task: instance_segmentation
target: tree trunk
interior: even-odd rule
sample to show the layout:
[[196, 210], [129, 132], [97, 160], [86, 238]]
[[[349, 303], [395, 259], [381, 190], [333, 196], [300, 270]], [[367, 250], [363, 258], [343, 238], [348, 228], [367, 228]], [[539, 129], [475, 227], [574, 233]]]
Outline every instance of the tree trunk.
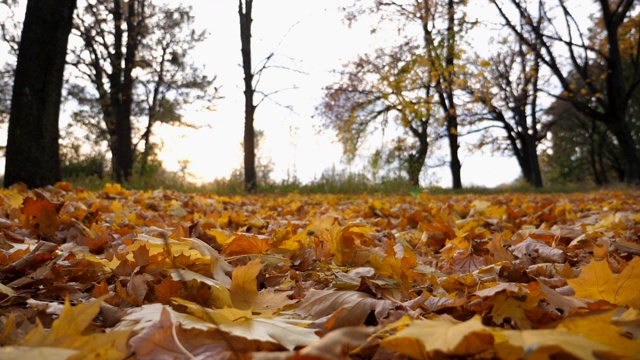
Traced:
[[[113, 155], [115, 168], [113, 169], [117, 182], [126, 182], [130, 180], [133, 168], [134, 152], [132, 137], [131, 117], [133, 100], [133, 77], [132, 73], [135, 66], [137, 52], [142, 36], [141, 32], [144, 20], [144, 0], [128, 2], [126, 10], [122, 8], [123, 3], [119, 0], [114, 0], [113, 16], [114, 20], [114, 51], [110, 62], [112, 70], [109, 76], [110, 86], [110, 103], [114, 120], [114, 129], [110, 129]], [[126, 23], [126, 43], [124, 43], [125, 37], [122, 25]]]
[[256, 107], [254, 103], [253, 72], [251, 60], [251, 27], [252, 19], [251, 17], [253, 0], [245, 0], [245, 6], [243, 10], [243, 1], [239, 0], [238, 12], [239, 12], [241, 36], [241, 50], [243, 63], [244, 79], [245, 113], [244, 132], [244, 179], [246, 192], [255, 192], [257, 187], [257, 177], [255, 161], [255, 140], [254, 117]]
[[455, 13], [454, 0], [448, 0], [447, 6], [448, 16], [446, 46], [446, 53], [445, 62], [446, 68], [443, 75], [444, 75], [446, 86], [446, 96], [448, 103], [448, 107], [446, 115], [451, 160], [450, 165], [452, 176], [452, 185], [453, 189], [462, 189], [461, 176], [461, 164], [458, 152], [459, 148], [458, 133], [458, 115], [456, 111], [456, 105], [454, 99], [454, 75], [455, 77], [454, 62], [456, 49], [455, 40], [456, 35], [455, 30]]
[[526, 143], [524, 144], [526, 148], [526, 154], [529, 167], [529, 171], [530, 175], [529, 184], [537, 188], [542, 188], [543, 185], [538, 156], [536, 140], [532, 135], [526, 135]]
[[[607, 73], [606, 82], [607, 96], [606, 123], [618, 142], [622, 156], [625, 161], [625, 178], [627, 183], [640, 186], [640, 154], [636, 141], [633, 136], [626, 116], [630, 98], [629, 93], [632, 85], [626, 83], [623, 64], [618, 35], [618, 31], [626, 13], [633, 7], [633, 1], [626, 0], [621, 3], [615, 11], [611, 11], [609, 1], [600, 0], [608, 44]], [[638, 81], [638, 74], [628, 81]], [[619, 9], [628, 9], [623, 12]]]
[[408, 158], [408, 174], [409, 180], [412, 186], [419, 187], [420, 185], [420, 175], [426, 159], [428, 152], [428, 148], [427, 131], [428, 127], [426, 125], [422, 127], [419, 132], [417, 129], [411, 129], [412, 131], [418, 138], [419, 143], [417, 151], [413, 154], [410, 154]]
[[608, 123], [608, 127], [617, 140], [622, 157], [625, 161], [624, 168], [624, 178], [627, 183], [635, 185], [640, 185], [640, 157], [637, 150], [636, 143], [629, 125], [624, 119], [611, 119]]
[[461, 164], [458, 153], [459, 148], [458, 135], [458, 128], [457, 115], [453, 115], [449, 114], [447, 117], [447, 126], [449, 143], [450, 157], [450, 166], [452, 177], [452, 189], [462, 189], [461, 176]]
[[441, 62], [437, 47], [434, 41], [434, 36], [430, 27], [435, 20], [429, 10], [429, 6], [428, 1], [424, 1], [422, 25], [427, 57], [431, 65], [437, 74], [436, 86], [435, 87], [439, 101], [441, 107], [444, 115], [447, 135], [449, 141], [450, 159], [450, 166], [452, 177], [452, 189], [462, 189], [461, 176], [461, 164], [458, 153], [459, 148], [458, 133], [458, 116], [456, 112], [456, 105], [454, 99], [454, 77], [456, 76], [454, 67], [456, 47], [455, 39], [456, 35], [455, 30], [455, 5], [454, 0], [447, 0], [447, 28], [445, 41], [444, 68]]
[[71, 30], [76, 0], [28, 0], [19, 49], [10, 114], [7, 143], [4, 185], [8, 186], [18, 182], [23, 182], [31, 188], [49, 185], [61, 180], [59, 149], [59, 114], [66, 53], [69, 34]]

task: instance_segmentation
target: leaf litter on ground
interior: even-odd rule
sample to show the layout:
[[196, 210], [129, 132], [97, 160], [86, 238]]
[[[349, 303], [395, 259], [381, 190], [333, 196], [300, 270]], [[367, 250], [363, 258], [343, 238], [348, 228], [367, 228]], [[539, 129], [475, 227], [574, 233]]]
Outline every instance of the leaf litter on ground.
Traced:
[[583, 359], [638, 359], [640, 350], [640, 192], [634, 190], [560, 194], [443, 195], [299, 195], [222, 196], [181, 193], [167, 190], [135, 191], [110, 183], [98, 192], [59, 183], [52, 187], [30, 190], [18, 185], [0, 191], [0, 358], [95, 359], [403, 359], [465, 358], [545, 359], [569, 357]]

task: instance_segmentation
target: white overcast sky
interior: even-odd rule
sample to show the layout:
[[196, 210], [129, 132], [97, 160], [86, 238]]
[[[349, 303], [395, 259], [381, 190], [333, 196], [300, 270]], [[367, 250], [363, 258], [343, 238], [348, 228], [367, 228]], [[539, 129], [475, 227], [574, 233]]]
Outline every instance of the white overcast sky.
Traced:
[[[319, 178], [323, 171], [334, 166], [339, 170], [347, 167], [341, 160], [341, 147], [330, 132], [317, 133], [322, 120], [314, 116], [314, 111], [321, 99], [323, 87], [338, 79], [333, 71], [358, 55], [386, 43], [393, 43], [395, 32], [378, 31], [374, 37], [369, 32], [372, 22], [363, 19], [350, 28], [344, 22], [339, 7], [352, 2], [341, 0], [255, 0], [253, 12], [253, 56], [255, 64], [274, 52], [270, 65], [291, 68], [297, 71], [275, 68], [266, 70], [257, 90], [271, 92], [295, 87], [295, 90], [285, 90], [266, 100], [258, 108], [255, 119], [255, 127], [265, 132], [265, 138], [261, 153], [272, 160], [275, 166], [272, 176], [276, 181], [296, 176], [304, 182]], [[188, 170], [199, 183], [229, 176], [242, 162], [241, 144], [243, 133], [244, 105], [237, 1], [227, 0], [222, 1], [182, 0], [193, 7], [197, 29], [207, 29], [209, 37], [194, 53], [195, 61], [204, 65], [208, 74], [216, 75], [223, 99], [216, 102], [216, 112], [189, 111], [185, 114], [188, 121], [209, 126], [197, 130], [171, 127], [155, 128], [156, 140], [161, 139], [164, 147], [160, 157], [168, 170], [179, 170], [178, 161], [186, 159], [190, 161]], [[468, 153], [463, 146], [461, 152], [463, 185], [494, 186], [512, 181], [520, 175], [515, 159], [493, 156], [488, 151]], [[428, 181], [423, 184], [447, 187], [451, 184], [450, 173], [447, 167], [428, 169]], [[0, 135], [0, 141], [6, 144], [6, 125]], [[362, 165], [354, 165], [349, 169], [357, 171], [362, 169]], [[449, 155], [441, 150], [439, 157], [446, 159]], [[477, 46], [486, 49], [488, 44], [482, 43]], [[4, 170], [4, 158], [0, 165]]]

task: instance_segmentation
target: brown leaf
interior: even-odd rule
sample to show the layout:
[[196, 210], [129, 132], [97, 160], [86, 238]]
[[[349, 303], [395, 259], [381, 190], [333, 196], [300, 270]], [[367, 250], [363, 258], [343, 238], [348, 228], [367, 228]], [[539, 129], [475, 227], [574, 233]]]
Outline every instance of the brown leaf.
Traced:
[[326, 360], [340, 360], [348, 358], [349, 352], [365, 343], [370, 335], [373, 333], [373, 329], [365, 327], [344, 327], [329, 333], [320, 339], [308, 345], [299, 351], [298, 355], [310, 358], [314, 358]]
[[[232, 348], [229, 339], [217, 331], [205, 331], [198, 329], [183, 329], [179, 323], [173, 322], [167, 309], [163, 308], [159, 320], [131, 339], [130, 343], [137, 359], [142, 360], [151, 360], [164, 359], [168, 360], [179, 359], [239, 359], [236, 352], [241, 351], [242, 341], [234, 340]], [[245, 352], [250, 352], [253, 348], [245, 348]]]
[[30, 197], [24, 199], [22, 207], [22, 213], [26, 215], [29, 223], [39, 236], [52, 236], [58, 229], [60, 222], [58, 214], [62, 204], [54, 203], [45, 198], [39, 198], [37, 199]]
[[540, 241], [535, 240], [531, 238], [527, 238], [526, 240], [510, 248], [512, 253], [520, 258], [528, 258], [532, 259], [536, 262], [551, 263], [564, 263], [566, 260], [566, 255], [562, 250], [554, 248]]
[[333, 320], [333, 324], [330, 328], [336, 328], [363, 324], [369, 313], [373, 312], [379, 323], [393, 307], [393, 303], [388, 300], [382, 300], [376, 299], [364, 293], [355, 291], [346, 291], [318, 290], [310, 289], [299, 305], [295, 312], [305, 317], [309, 316], [314, 319], [318, 319], [329, 316], [343, 309], [343, 312], [338, 313], [337, 319]]

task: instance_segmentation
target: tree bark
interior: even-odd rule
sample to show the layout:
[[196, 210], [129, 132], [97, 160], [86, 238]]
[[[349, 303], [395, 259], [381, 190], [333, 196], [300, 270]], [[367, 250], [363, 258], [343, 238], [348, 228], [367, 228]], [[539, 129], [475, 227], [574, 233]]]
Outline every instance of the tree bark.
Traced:
[[458, 133], [458, 115], [456, 110], [456, 106], [453, 93], [454, 89], [454, 78], [455, 40], [455, 13], [454, 0], [448, 0], [447, 6], [448, 18], [447, 28], [446, 51], [445, 63], [446, 67], [443, 75], [446, 83], [445, 93], [448, 105], [446, 116], [450, 153], [450, 165], [452, 176], [452, 185], [453, 189], [462, 189], [461, 176], [461, 164], [458, 153], [459, 148]]
[[[127, 182], [131, 179], [134, 158], [133, 151], [131, 116], [133, 100], [133, 78], [132, 73], [135, 66], [136, 57], [141, 37], [141, 28], [144, 15], [144, 1], [129, 1], [126, 10], [121, 8], [121, 0], [113, 0], [114, 8], [113, 12], [115, 29], [114, 36], [115, 44], [112, 65], [113, 70], [109, 77], [111, 86], [110, 99], [114, 117], [115, 127], [114, 131], [115, 137], [112, 141], [115, 148], [114, 158], [116, 167], [114, 171], [117, 182]], [[124, 33], [122, 27], [123, 22], [127, 28], [125, 49], [123, 53]]]
[[19, 48], [11, 106], [8, 133], [4, 185], [8, 186], [21, 181], [31, 188], [49, 185], [61, 180], [59, 149], [59, 115], [66, 53], [69, 34], [71, 30], [76, 0], [30, 0], [27, 4], [26, 13]]
[[[408, 165], [407, 172], [411, 186], [420, 187], [420, 177], [428, 152], [429, 147], [428, 128], [430, 116], [429, 115], [419, 121], [419, 127], [409, 126], [409, 131], [411, 132], [418, 142], [418, 147], [414, 153], [409, 154], [407, 159]], [[427, 87], [427, 98], [430, 88], [431, 87]]]
[[245, 113], [244, 128], [244, 179], [246, 192], [255, 192], [257, 188], [257, 176], [255, 162], [255, 139], [254, 118], [256, 107], [254, 103], [254, 96], [255, 90], [253, 87], [253, 72], [251, 58], [251, 42], [252, 6], [253, 0], [245, 0], [245, 5], [243, 9], [243, 1], [239, 0], [238, 10], [240, 22], [241, 44], [241, 48], [244, 78]]

